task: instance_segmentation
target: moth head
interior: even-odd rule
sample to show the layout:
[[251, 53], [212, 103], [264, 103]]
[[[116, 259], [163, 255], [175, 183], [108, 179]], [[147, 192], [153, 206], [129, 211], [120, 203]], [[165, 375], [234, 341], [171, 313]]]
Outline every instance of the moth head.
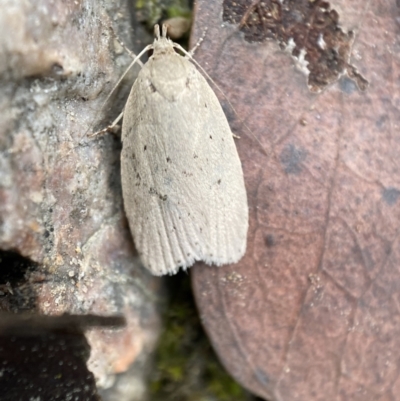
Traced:
[[162, 33], [160, 36], [160, 27], [157, 23], [154, 28], [154, 32], [155, 38], [153, 45], [154, 52], [157, 53], [164, 53], [168, 52], [173, 51], [173, 42], [168, 38], [167, 37], [167, 32], [168, 26], [165, 24], [162, 25]]

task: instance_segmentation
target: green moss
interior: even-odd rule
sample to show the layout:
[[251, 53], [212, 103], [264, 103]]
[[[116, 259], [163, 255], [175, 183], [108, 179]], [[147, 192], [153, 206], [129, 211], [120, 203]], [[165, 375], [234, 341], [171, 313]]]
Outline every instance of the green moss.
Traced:
[[136, 14], [138, 21], [145, 23], [151, 31], [155, 24], [161, 22], [159, 20], [174, 17], [180, 17], [191, 18], [190, 0], [136, 0]]
[[136, 0], [136, 13], [137, 17], [140, 22], [145, 22], [149, 28], [153, 27], [160, 19], [163, 11], [161, 4], [161, 0]]
[[174, 3], [176, 4], [171, 4], [166, 10], [166, 14], [168, 18], [179, 17], [191, 18], [192, 13], [188, 6], [187, 1], [183, 0], [175, 0]]
[[161, 337], [156, 357], [156, 369], [152, 375], [150, 387], [150, 400], [155, 401], [248, 401], [256, 399], [248, 393], [228, 375], [216, 357], [202, 328], [191, 292], [189, 275], [182, 273], [167, 279], [171, 296], [165, 314], [165, 331]]

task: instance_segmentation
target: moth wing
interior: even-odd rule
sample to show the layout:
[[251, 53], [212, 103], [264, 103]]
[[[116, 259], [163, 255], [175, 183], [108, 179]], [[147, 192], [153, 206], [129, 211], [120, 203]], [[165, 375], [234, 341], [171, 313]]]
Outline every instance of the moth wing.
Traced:
[[155, 275], [173, 274], [181, 267], [185, 269], [198, 260], [217, 265], [237, 262], [245, 253], [248, 224], [248, 206], [241, 165], [230, 128], [218, 100], [206, 81], [193, 65], [188, 60], [188, 77], [186, 87], [173, 102], [168, 100], [155, 90], [146, 63], [134, 85], [126, 106], [122, 132], [123, 146], [121, 161], [122, 184], [125, 208], [136, 247], [145, 266]]

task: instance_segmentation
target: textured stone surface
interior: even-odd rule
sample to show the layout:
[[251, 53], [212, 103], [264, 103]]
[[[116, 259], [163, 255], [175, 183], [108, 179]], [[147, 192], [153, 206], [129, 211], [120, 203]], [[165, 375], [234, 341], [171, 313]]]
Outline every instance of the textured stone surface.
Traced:
[[233, 113], [225, 98], [219, 94], [235, 133], [241, 136], [237, 143], [244, 170], [251, 217], [247, 253], [238, 264], [219, 268], [197, 265], [192, 271], [193, 286], [203, 323], [222, 361], [238, 381], [254, 392], [272, 401], [329, 400], [400, 400], [400, 315], [399, 302], [400, 282], [400, 134], [400, 59], [399, 27], [400, 9], [395, 1], [334, 1], [329, 6], [338, 13], [339, 25], [344, 32], [354, 31], [355, 35], [349, 61], [370, 84], [364, 92], [359, 90], [351, 73], [340, 76], [319, 94], [310, 92], [303, 67], [273, 39], [258, 43], [248, 43], [238, 27], [222, 21], [222, 1], [198, 1], [193, 43], [209, 28], [195, 56], [232, 102], [237, 114]]
[[[138, 31], [130, 27], [130, 15], [127, 1], [70, 0], [62, 2], [43, 0], [33, 2], [2, 0], [0, 10], [0, 223], [0, 249], [22, 255], [36, 263], [34, 269], [28, 269], [24, 277], [24, 289], [29, 284], [31, 300], [25, 304], [43, 314], [59, 314], [66, 312], [81, 314], [93, 313], [101, 315], [124, 314], [127, 320], [127, 328], [117, 330], [92, 330], [87, 335], [92, 348], [89, 365], [102, 389], [113, 385], [119, 399], [141, 399], [143, 395], [145, 368], [158, 336], [159, 327], [158, 298], [162, 283], [144, 271], [135, 253], [124, 215], [121, 195], [119, 162], [120, 140], [110, 135], [93, 139], [86, 136], [104, 118], [109, 120], [115, 117], [123, 105], [117, 96], [111, 103], [113, 110], [107, 107], [99, 111], [104, 100], [130, 59], [115, 40], [114, 29], [134, 51], [143, 47]], [[6, 279], [3, 284], [7, 294], [21, 294], [16, 280], [14, 289]], [[24, 302], [2, 304], [6, 309]], [[118, 381], [124, 382], [118, 390]]]

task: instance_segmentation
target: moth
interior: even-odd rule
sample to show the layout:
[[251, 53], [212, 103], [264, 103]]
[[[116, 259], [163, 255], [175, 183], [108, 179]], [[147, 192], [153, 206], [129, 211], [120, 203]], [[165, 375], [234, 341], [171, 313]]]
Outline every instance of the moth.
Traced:
[[154, 275], [175, 274], [180, 268], [186, 269], [198, 261], [219, 265], [237, 262], [245, 254], [248, 225], [248, 212], [247, 197], [241, 164], [229, 125], [218, 99], [206, 80], [191, 61], [188, 53], [182, 57], [174, 48], [184, 49], [167, 38], [167, 27], [163, 24], [161, 36], [159, 26], [155, 25], [155, 42], [148, 47], [153, 48], [153, 54], [141, 70], [133, 85], [125, 107], [122, 128], [122, 147], [121, 162], [122, 187], [125, 210], [134, 242], [144, 266]]

